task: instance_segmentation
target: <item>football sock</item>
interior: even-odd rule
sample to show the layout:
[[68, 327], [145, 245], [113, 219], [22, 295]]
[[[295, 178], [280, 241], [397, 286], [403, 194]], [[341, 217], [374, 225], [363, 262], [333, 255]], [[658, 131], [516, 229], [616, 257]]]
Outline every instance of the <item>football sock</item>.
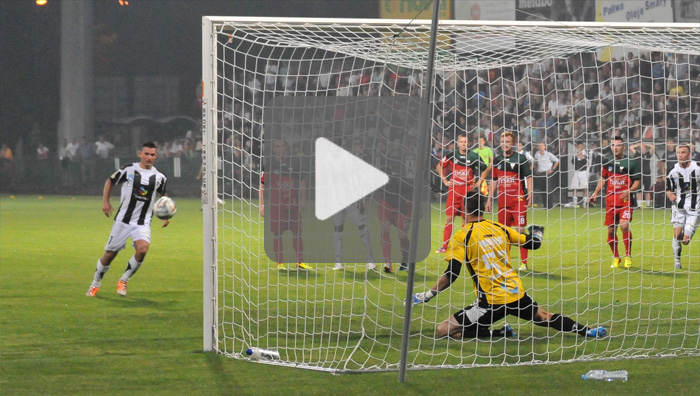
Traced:
[[297, 259], [298, 263], [302, 263], [303, 261], [303, 241], [300, 235], [299, 234], [295, 234], [292, 238], [293, 247], [297, 255]]
[[131, 277], [135, 274], [142, 264], [144, 262], [140, 262], [136, 261], [135, 257], [132, 256], [129, 260], [126, 269], [124, 273], [121, 277], [120, 280], [125, 281], [123, 282], [128, 282]]
[[625, 249], [626, 255], [627, 256], [631, 256], [632, 233], [631, 231], [626, 231], [628, 232], [623, 232], [623, 241]]
[[381, 237], [382, 252], [385, 261], [388, 262], [390, 261], [391, 253], [390, 228], [385, 230], [382, 230]]
[[275, 258], [278, 263], [283, 263], [282, 238], [280, 234], [276, 234], [273, 238], [273, 248], [275, 256]]
[[520, 250], [521, 263], [527, 264], [528, 254], [528, 249], [521, 247]]
[[681, 262], [680, 255], [681, 257], [682, 247], [682, 243], [678, 239], [674, 238], [672, 240], [672, 248], [674, 255], [674, 260], [675, 264], [680, 264]]
[[342, 231], [335, 231], [334, 234], [334, 246], [335, 256], [336, 262], [340, 262], [341, 258], [342, 244]]
[[409, 259], [409, 249], [410, 243], [408, 237], [404, 237], [406, 238], [400, 239], [400, 246], [402, 254], [402, 263], [408, 263]]
[[363, 225], [358, 226], [358, 231], [359, 229], [360, 236], [368, 255], [368, 262], [374, 263], [374, 258], [372, 252], [371, 242], [369, 229], [363, 224]]
[[585, 336], [588, 329], [587, 326], [579, 324], [570, 318], [559, 314], [553, 314], [551, 320], [542, 322], [534, 321], [536, 325], [544, 327], [550, 327], [555, 329], [559, 331], [577, 333], [578, 335]]
[[100, 287], [101, 281], [102, 280], [104, 275], [110, 268], [110, 266], [105, 266], [102, 264], [100, 259], [99, 258], [96, 265], [96, 269], [94, 275], [93, 281], [91, 285], [93, 287]]
[[619, 257], [618, 246], [617, 247], [618, 241], [616, 233], [615, 235], [611, 237], [609, 235], [607, 241], [610, 247], [614, 257]]
[[454, 223], [450, 222], [445, 225], [445, 226], [443, 234], [443, 246], [441, 247], [446, 247], [452, 235], [453, 228], [453, 224]]

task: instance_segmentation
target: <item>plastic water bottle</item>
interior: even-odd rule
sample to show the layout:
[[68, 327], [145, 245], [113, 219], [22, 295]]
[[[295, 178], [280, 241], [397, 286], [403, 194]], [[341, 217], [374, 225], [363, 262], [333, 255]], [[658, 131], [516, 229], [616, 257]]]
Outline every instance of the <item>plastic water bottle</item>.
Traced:
[[625, 370], [612, 371], [600, 370], [589, 370], [586, 374], [582, 375], [582, 379], [587, 380], [604, 380], [610, 382], [617, 380], [627, 381], [628, 377], [628, 372]]
[[250, 358], [252, 360], [280, 360], [280, 355], [278, 351], [272, 350], [254, 347], [247, 349], [246, 353]]

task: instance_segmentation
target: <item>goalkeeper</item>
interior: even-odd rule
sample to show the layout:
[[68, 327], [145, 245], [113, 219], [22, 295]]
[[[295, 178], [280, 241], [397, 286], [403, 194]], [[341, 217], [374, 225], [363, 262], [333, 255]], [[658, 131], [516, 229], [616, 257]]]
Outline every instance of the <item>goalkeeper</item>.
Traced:
[[441, 337], [465, 338], [515, 336], [513, 330], [507, 325], [502, 329], [490, 331], [491, 325], [509, 315], [530, 321], [539, 326], [547, 327], [588, 337], [603, 337], [608, 333], [604, 327], [590, 328], [560, 314], [546, 312], [525, 292], [520, 278], [510, 263], [510, 245], [514, 243], [530, 250], [537, 249], [542, 245], [544, 227], [533, 225], [528, 227], [530, 234], [521, 234], [513, 229], [483, 218], [483, 214], [487, 197], [476, 190], [467, 193], [465, 198], [466, 224], [452, 239], [445, 259], [449, 262], [447, 268], [434, 287], [425, 292], [414, 294], [413, 299], [414, 305], [428, 301], [447, 288], [458, 278], [464, 264], [474, 283], [477, 301], [456, 313], [438, 325], [437, 334]]

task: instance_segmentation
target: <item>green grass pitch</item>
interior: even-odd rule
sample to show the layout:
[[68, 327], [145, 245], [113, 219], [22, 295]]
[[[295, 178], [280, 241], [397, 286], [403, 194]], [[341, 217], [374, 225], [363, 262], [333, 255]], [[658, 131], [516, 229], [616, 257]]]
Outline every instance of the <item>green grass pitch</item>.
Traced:
[[[116, 283], [132, 251], [121, 252], [107, 276], [97, 299], [84, 297], [112, 222], [101, 213], [101, 197], [0, 196], [0, 394], [16, 395], [141, 394], [233, 394], [237, 395], [318, 394], [387, 394], [392, 393], [436, 395], [468, 391], [472, 394], [544, 394], [552, 392], [569, 395], [584, 394], [695, 394], [699, 385], [700, 358], [637, 359], [550, 365], [444, 370], [410, 371], [405, 383], [397, 383], [397, 372], [334, 376], [326, 373], [257, 364], [202, 352], [202, 224], [199, 200], [178, 200], [178, 214], [167, 229], [153, 227], [153, 245], [146, 262], [129, 285], [129, 295], [126, 299], [115, 294]], [[670, 258], [669, 227], [666, 220], [645, 220], [645, 216], [658, 216], [652, 209], [635, 213], [635, 222], [650, 221], [659, 226], [650, 227], [637, 247], [644, 267], [629, 275], [639, 286], [621, 294], [601, 293], [597, 299], [610, 298], [610, 304], [623, 297], [632, 298], [652, 287], [657, 292], [674, 279]], [[578, 218], [556, 220], [538, 215], [534, 220], [548, 225], [548, 256], [551, 261], [570, 262], [589, 239], [599, 244], [603, 234], [600, 226], [593, 227]], [[556, 289], [553, 279], [564, 279], [565, 286], [573, 288], [579, 270], [572, 265], [559, 270], [553, 265], [524, 279], [528, 286]], [[700, 257], [697, 237], [683, 253], [691, 267], [681, 276], [690, 295], [670, 297], [693, 302], [698, 300]], [[625, 384], [581, 380], [580, 375], [593, 368], [629, 370], [630, 378]], [[609, 260], [606, 245], [585, 260]], [[580, 235], [581, 246], [568, 244], [564, 235]], [[646, 318], [662, 314], [663, 310], [634, 314]], [[697, 338], [697, 322], [685, 332]], [[688, 317], [698, 318], [697, 305], [692, 305]], [[608, 278], [601, 276], [601, 289], [608, 287]], [[674, 326], [672, 317], [659, 326]], [[633, 328], [629, 332], [645, 332], [646, 328]], [[645, 320], [647, 326], [655, 321]]]

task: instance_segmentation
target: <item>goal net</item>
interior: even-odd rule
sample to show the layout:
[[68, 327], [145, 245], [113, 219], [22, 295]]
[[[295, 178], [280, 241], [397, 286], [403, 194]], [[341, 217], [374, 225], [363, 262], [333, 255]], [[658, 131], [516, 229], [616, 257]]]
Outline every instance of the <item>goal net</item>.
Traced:
[[[545, 225], [545, 244], [530, 255], [523, 271], [519, 249], [512, 249], [512, 263], [529, 295], [549, 312], [563, 313], [581, 323], [608, 328], [608, 338], [588, 339], [508, 317], [493, 327], [510, 324], [518, 337], [464, 340], [437, 338], [436, 325], [475, 300], [472, 280], [464, 272], [449, 290], [413, 310], [406, 353], [408, 369], [535, 364], [658, 356], [694, 356], [700, 353], [700, 249], [697, 239], [682, 248], [681, 269], [674, 268], [670, 206], [665, 197], [665, 176], [675, 163], [674, 145], [694, 142], [695, 156], [700, 156], [700, 29], [697, 25], [495, 22], [442, 21], [439, 26], [432, 85], [426, 77], [430, 28], [428, 21], [235, 18], [204, 17], [203, 21], [204, 237], [204, 348], [243, 360], [251, 346], [276, 350], [281, 357], [269, 363], [336, 372], [398, 369], [401, 356], [407, 274], [399, 269], [405, 253], [399, 226], [382, 227], [382, 198], [372, 194], [363, 201], [364, 217], [371, 234], [369, 257], [360, 228], [348, 218], [344, 220], [343, 243], [362, 253], [334, 270], [336, 260], [310, 263], [311, 269], [298, 268], [296, 263], [323, 250], [334, 251], [334, 225], [316, 237], [296, 238], [292, 232], [281, 232], [280, 258], [266, 256], [265, 221], [259, 200], [265, 155], [275, 155], [266, 146], [274, 128], [310, 178], [297, 186], [309, 206], [299, 214], [302, 222], [313, 219], [312, 168], [318, 136], [326, 136], [375, 167], [394, 159], [407, 174], [416, 156], [430, 156], [431, 188], [425, 185], [430, 230], [421, 240], [430, 244], [431, 254], [415, 266], [414, 291], [428, 290], [445, 270], [444, 254], [436, 253], [445, 237], [447, 189], [435, 171], [441, 158], [455, 149], [456, 136], [467, 134], [470, 150], [483, 146], [497, 152], [503, 131], [511, 131], [527, 154], [539, 157], [540, 144], [557, 159], [551, 175], [535, 166], [534, 205], [527, 208], [527, 223]], [[640, 189], [630, 197], [636, 201], [628, 236], [617, 230], [617, 251], [631, 259], [631, 268], [610, 268], [613, 255], [600, 198], [589, 206], [585, 197], [594, 191], [615, 135], [622, 136], [627, 157], [638, 163]], [[418, 130], [418, 113], [403, 103], [401, 122], [392, 124], [374, 105], [351, 111], [337, 103], [369, 103], [389, 97], [421, 99], [429, 85], [433, 87], [428, 131]], [[266, 123], [273, 103], [285, 103], [294, 116]], [[289, 104], [310, 97], [336, 101], [322, 109]], [[416, 152], [416, 140], [423, 133], [430, 134], [431, 152]], [[393, 273], [382, 271], [386, 260], [393, 263]], [[455, 232], [463, 224], [458, 215], [453, 222]]]

